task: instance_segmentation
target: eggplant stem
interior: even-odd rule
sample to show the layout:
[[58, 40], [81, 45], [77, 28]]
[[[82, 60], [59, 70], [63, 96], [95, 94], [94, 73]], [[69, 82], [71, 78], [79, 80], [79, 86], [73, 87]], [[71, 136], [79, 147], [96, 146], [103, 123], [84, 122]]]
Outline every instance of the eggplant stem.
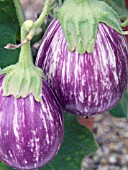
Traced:
[[38, 28], [43, 24], [44, 20], [48, 13], [48, 9], [50, 5], [51, 1], [52, 0], [46, 0], [44, 7], [41, 13], [41, 14], [38, 19], [34, 22], [32, 27], [28, 34], [24, 40], [25, 41], [23, 41], [19, 44], [18, 45], [8, 44], [4, 47], [7, 49], [14, 49], [22, 47], [22, 46], [30, 41], [31, 41], [31, 40], [34, 36]]
[[122, 35], [128, 35], [128, 31], [122, 31]]
[[126, 27], [128, 24], [128, 17], [125, 21], [120, 24], [121, 27]]

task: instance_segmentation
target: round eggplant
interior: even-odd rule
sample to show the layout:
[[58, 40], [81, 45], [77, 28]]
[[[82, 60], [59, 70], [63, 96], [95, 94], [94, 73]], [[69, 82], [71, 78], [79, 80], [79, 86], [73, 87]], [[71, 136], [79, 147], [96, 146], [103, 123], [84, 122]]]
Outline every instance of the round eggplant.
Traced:
[[0, 78], [0, 156], [1, 160], [10, 166], [17, 169], [24, 170], [28, 170], [35, 169], [41, 167], [49, 162], [56, 155], [59, 148], [62, 142], [63, 136], [63, 119], [61, 110], [57, 101], [55, 97], [45, 81], [42, 80], [43, 87], [42, 85], [42, 97], [41, 102], [36, 102], [32, 94], [25, 98], [21, 98], [17, 99], [12, 96], [6, 97], [2, 96], [3, 92], [2, 85], [3, 79], [2, 75]]
[[125, 92], [128, 80], [128, 46], [125, 37], [106, 25], [102, 23], [99, 24], [97, 37], [95, 47], [93, 53], [89, 54], [88, 53], [82, 54], [78, 54], [76, 50], [73, 52], [69, 52], [67, 47], [67, 43], [61, 26], [58, 20], [54, 19], [47, 30], [43, 38], [43, 40], [39, 50], [38, 55], [36, 62], [36, 65], [40, 67], [44, 72], [46, 76], [48, 83], [54, 92], [63, 109], [73, 114], [84, 116], [88, 116], [97, 114], [105, 112], [113, 108], [119, 101], [124, 93]]

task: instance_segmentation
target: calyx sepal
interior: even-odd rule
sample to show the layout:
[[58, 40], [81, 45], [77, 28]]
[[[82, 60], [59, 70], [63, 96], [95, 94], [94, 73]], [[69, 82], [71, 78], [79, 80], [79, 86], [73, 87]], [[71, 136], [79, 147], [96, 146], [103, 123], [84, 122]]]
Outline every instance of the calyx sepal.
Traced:
[[[39, 68], [34, 65], [32, 59], [30, 43], [29, 41], [21, 46], [21, 52], [20, 50], [19, 60], [17, 64], [9, 66], [1, 70], [0, 71], [0, 75], [5, 74], [6, 74], [3, 81], [2, 85], [3, 89], [3, 96], [7, 96], [12, 95], [16, 98], [21, 98], [19, 97], [26, 98], [29, 94], [33, 94], [34, 97], [37, 102], [39, 102], [41, 101], [42, 93], [42, 83], [43, 71]], [[27, 20], [22, 24], [21, 31], [21, 41], [23, 42], [26, 37], [28, 33], [31, 29], [33, 25], [33, 23], [31, 20]]]
[[69, 51], [74, 51], [75, 49], [78, 53], [83, 54], [86, 52], [91, 53], [93, 52], [96, 40], [98, 29], [98, 25], [100, 22], [104, 23], [112, 28], [121, 34], [125, 34], [125, 33], [121, 28], [121, 23], [117, 13], [110, 7], [104, 2], [96, 0], [66, 0], [62, 6], [57, 12], [56, 14], [57, 18], [61, 24], [63, 30], [66, 38]]
[[41, 100], [42, 92], [42, 81], [43, 73], [41, 69], [32, 65], [31, 67], [27, 67], [25, 68], [21, 67], [20, 63], [16, 63], [18, 64], [12, 65], [0, 71], [0, 75], [2, 74], [6, 74], [6, 76], [4, 78], [2, 86], [3, 86], [3, 96], [7, 96], [12, 95], [16, 98], [21, 98], [19, 97], [26, 98], [29, 94], [33, 94], [33, 97], [34, 95], [36, 101], [38, 102]]

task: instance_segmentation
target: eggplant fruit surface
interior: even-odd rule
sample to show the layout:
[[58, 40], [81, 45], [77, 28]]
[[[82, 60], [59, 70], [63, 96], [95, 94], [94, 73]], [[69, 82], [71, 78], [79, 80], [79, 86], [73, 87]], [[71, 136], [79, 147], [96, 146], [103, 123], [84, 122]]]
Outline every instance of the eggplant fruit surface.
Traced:
[[43, 87], [42, 88], [42, 97], [41, 102], [36, 102], [32, 94], [25, 98], [21, 98], [17, 99], [11, 95], [7, 97], [2, 96], [3, 92], [2, 85], [3, 79], [3, 75], [0, 78], [0, 157], [3, 162], [14, 168], [22, 170], [28, 170], [35, 169], [41, 167], [49, 162], [55, 156], [59, 149], [62, 142], [63, 136], [63, 119], [61, 110], [57, 101], [51, 90], [48, 86], [46, 82], [42, 80]]
[[54, 19], [48, 28], [44, 36], [37, 56], [36, 65], [40, 67], [44, 72], [46, 76], [48, 84], [49, 84], [59, 101], [63, 109], [73, 114], [84, 116], [88, 116], [102, 113], [107, 111], [111, 109], [119, 102], [125, 91], [127, 86], [128, 78], [128, 46], [125, 37], [106, 25], [102, 23], [99, 24], [97, 37], [95, 47], [93, 53], [89, 54], [88, 53], [82, 54], [78, 54], [76, 50], [73, 52], [69, 52], [67, 47], [67, 43], [62, 29], [60, 24], [57, 19]]

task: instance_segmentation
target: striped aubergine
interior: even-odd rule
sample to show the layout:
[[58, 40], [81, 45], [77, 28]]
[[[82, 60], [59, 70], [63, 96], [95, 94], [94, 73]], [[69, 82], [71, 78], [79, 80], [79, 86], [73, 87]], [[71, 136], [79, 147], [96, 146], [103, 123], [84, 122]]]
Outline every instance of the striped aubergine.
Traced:
[[32, 170], [41, 167], [49, 162], [56, 155], [59, 148], [62, 142], [63, 134], [63, 119], [61, 110], [59, 105], [54, 95], [44, 80], [42, 80], [43, 87], [42, 88], [42, 97], [41, 102], [36, 102], [32, 94], [25, 98], [21, 98], [17, 99], [12, 96], [6, 97], [2, 96], [3, 92], [2, 88], [3, 76], [1, 76], [0, 79], [0, 157], [3, 162], [14, 168], [22, 170]]
[[113, 108], [119, 101], [124, 93], [126, 89], [128, 78], [128, 46], [125, 37], [103, 23], [99, 23], [97, 37], [95, 47], [93, 53], [78, 54], [76, 50], [73, 52], [69, 52], [67, 47], [67, 43], [61, 26], [58, 20], [54, 19], [48, 28], [44, 36], [37, 56], [36, 65], [40, 67], [44, 71], [48, 83], [54, 92], [63, 109], [73, 114], [84, 116], [89, 116], [102, 113], [107, 111]]

